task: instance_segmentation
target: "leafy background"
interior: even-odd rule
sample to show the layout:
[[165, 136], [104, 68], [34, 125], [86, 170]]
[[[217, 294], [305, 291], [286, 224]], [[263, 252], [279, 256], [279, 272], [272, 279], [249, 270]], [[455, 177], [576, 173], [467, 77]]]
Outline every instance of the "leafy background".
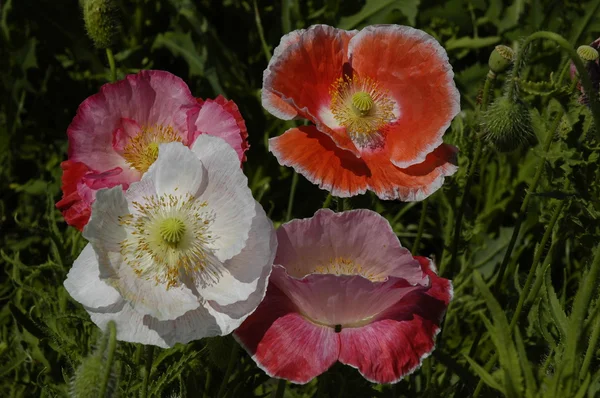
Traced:
[[[428, 0], [255, 0], [117, 0], [122, 26], [114, 49], [119, 77], [145, 69], [164, 69], [184, 78], [196, 96], [208, 98], [221, 94], [237, 102], [248, 126], [251, 148], [244, 168], [254, 195], [277, 225], [287, 219], [311, 216], [326, 201], [327, 193], [294, 174], [291, 169], [280, 167], [267, 149], [267, 140], [294, 125], [266, 114], [260, 103], [261, 78], [271, 53], [284, 33], [320, 22], [348, 30], [378, 23], [411, 24], [432, 34], [447, 49], [461, 95], [462, 109], [444, 139], [460, 147], [460, 171], [424, 204], [381, 201], [370, 193], [344, 201], [335, 199], [327, 204], [337, 210], [368, 207], [387, 217], [404, 246], [413, 247], [422, 224], [418, 254], [434, 257], [444, 275], [454, 280], [455, 298], [449, 309], [436, 350], [417, 371], [394, 386], [373, 385], [362, 379], [356, 370], [338, 364], [305, 386], [287, 385], [284, 397], [406, 397], [522, 396], [533, 397], [592, 397], [600, 395], [600, 376], [597, 344], [600, 331], [600, 307], [595, 289], [598, 282], [593, 260], [599, 236], [598, 140], [589, 109], [577, 101], [579, 95], [567, 76], [558, 77], [568, 61], [558, 45], [548, 40], [533, 42], [519, 77], [520, 95], [532, 118], [537, 143], [505, 154], [484, 142], [481, 159], [467, 176], [485, 119], [480, 107], [488, 57], [497, 43], [519, 48], [523, 37], [542, 29], [562, 34], [574, 47], [591, 42], [600, 33], [599, 1], [553, 0]], [[66, 159], [66, 130], [79, 104], [111, 78], [104, 52], [95, 49], [86, 34], [78, 1], [30, 0], [0, 0], [0, 265], [0, 396], [94, 396], [95, 369], [101, 369], [106, 341], [80, 304], [73, 301], [61, 286], [69, 269], [85, 243], [79, 232], [66, 225], [53, 205], [60, 197], [60, 162]], [[149, 362], [147, 349], [137, 344], [118, 343], [109, 392], [125, 397], [143, 395], [147, 384], [149, 396], [274, 396], [278, 382], [265, 375], [244, 352], [231, 361], [230, 378], [223, 384], [234, 342], [230, 337], [197, 341], [167, 350], [155, 349]], [[503, 94], [502, 85], [511, 75], [500, 74], [493, 85], [492, 98]], [[515, 318], [520, 297], [528, 298]], [[502, 261], [507, 271], [497, 280]], [[532, 285], [525, 286], [531, 268]]]

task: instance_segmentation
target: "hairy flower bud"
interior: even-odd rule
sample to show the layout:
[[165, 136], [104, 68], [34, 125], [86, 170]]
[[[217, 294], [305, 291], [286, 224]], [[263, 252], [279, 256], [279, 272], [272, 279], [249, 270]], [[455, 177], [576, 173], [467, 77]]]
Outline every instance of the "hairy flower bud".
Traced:
[[496, 73], [500, 73], [506, 70], [514, 61], [514, 51], [510, 47], [503, 45], [498, 45], [490, 55], [488, 63], [489, 68], [492, 72]]
[[83, 14], [85, 25], [88, 35], [93, 41], [95, 46], [100, 49], [110, 48], [116, 40], [120, 29], [120, 22], [118, 14], [118, 10], [114, 0], [83, 0]]
[[509, 152], [526, 143], [530, 143], [534, 140], [534, 135], [531, 117], [526, 105], [518, 99], [514, 100], [504, 96], [495, 100], [490, 106], [483, 116], [484, 122], [484, 138], [491, 143], [499, 152]]

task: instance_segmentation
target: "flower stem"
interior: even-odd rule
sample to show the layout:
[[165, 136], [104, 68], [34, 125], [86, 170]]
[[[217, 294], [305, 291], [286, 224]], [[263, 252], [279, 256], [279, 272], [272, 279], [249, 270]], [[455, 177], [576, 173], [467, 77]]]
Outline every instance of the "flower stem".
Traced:
[[322, 208], [329, 208], [330, 205], [333, 197], [330, 193], [329, 192], [322, 206]]
[[145, 347], [145, 357], [146, 355], [145, 370], [141, 393], [142, 398], [148, 398], [148, 385], [151, 371], [153, 362], [154, 350], [154, 346], [149, 345]]
[[255, 21], [257, 28], [262, 47], [263, 52], [268, 63], [272, 56], [271, 52], [265, 39], [264, 32], [262, 25], [260, 16], [256, 0], [254, 0], [253, 3], [254, 7]]
[[[584, 379], [587, 373], [592, 359], [595, 355], [596, 349], [600, 335], [600, 316], [596, 315], [596, 320], [595, 320], [591, 336], [588, 345], [581, 370], [579, 374], [580, 379]], [[599, 303], [596, 305], [600, 305], [600, 301]]]
[[109, 334], [108, 341], [108, 346], [107, 359], [105, 365], [105, 371], [102, 383], [100, 392], [99, 397], [105, 397], [109, 382], [111, 374], [112, 369], [112, 365], [117, 342], [116, 337], [116, 327], [114, 321], [110, 321], [107, 326]]
[[[546, 39], [554, 41], [566, 51], [574, 64], [581, 80], [585, 93], [589, 97], [590, 105], [596, 127], [596, 132], [600, 140], [600, 105], [597, 93], [594, 92], [592, 83], [585, 66], [572, 45], [560, 35], [547, 31], [538, 31], [527, 37], [523, 43], [521, 49], [518, 53], [514, 68], [514, 72], [513, 76], [518, 77], [520, 69], [524, 63], [523, 58], [527, 47], [533, 40], [540, 39]], [[516, 91], [517, 87], [516, 79], [509, 85], [508, 94], [512, 97]]]
[[276, 391], [274, 397], [275, 398], [283, 398], [286, 387], [286, 380], [284, 379], [279, 379]]
[[427, 209], [429, 198], [426, 198], [423, 202], [417, 233], [415, 240], [413, 244], [411, 252], [414, 254], [418, 253], [421, 238], [423, 233], [425, 221], [426, 221]]
[[111, 82], [115, 82], [117, 79], [117, 75], [115, 62], [113, 53], [111, 49], [107, 47], [106, 52], [106, 53], [109, 65], [111, 72]]
[[293, 174], [291, 187], [290, 194], [288, 201], [288, 205], [286, 215], [286, 221], [289, 221], [292, 217], [292, 213], [295, 195], [297, 183], [298, 183], [298, 175], [295, 171]]
[[224, 397], [227, 386], [232, 373], [236, 363], [238, 356], [238, 351], [239, 347], [237, 343], [234, 342], [232, 348], [226, 372], [218, 392], [218, 397]]

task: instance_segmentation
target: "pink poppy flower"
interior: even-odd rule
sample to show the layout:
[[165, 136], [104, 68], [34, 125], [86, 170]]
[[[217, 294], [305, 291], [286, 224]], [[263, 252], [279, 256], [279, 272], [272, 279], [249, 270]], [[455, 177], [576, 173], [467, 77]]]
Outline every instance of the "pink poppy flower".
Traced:
[[215, 99], [200, 100], [194, 97], [183, 80], [167, 71], [150, 70], [127, 76], [124, 80], [102, 86], [100, 92], [89, 97], [79, 107], [77, 113], [67, 131], [69, 139], [68, 160], [61, 164], [63, 171], [62, 183], [63, 197], [57, 204], [68, 224], [82, 230], [90, 218], [91, 206], [99, 189], [121, 185], [125, 190], [133, 182], [138, 181], [158, 157], [158, 147], [161, 143], [180, 142], [189, 147], [201, 133], [222, 138], [235, 149], [241, 162], [245, 160], [245, 152], [248, 148], [246, 126], [235, 103], [220, 96]]
[[234, 332], [235, 337], [264, 371], [271, 376], [303, 384], [324, 372], [337, 361], [355, 367], [367, 380], [378, 383], [394, 383], [419, 367], [422, 361], [434, 348], [434, 339], [440, 328], [440, 323], [452, 296], [452, 286], [449, 280], [437, 276], [432, 261], [422, 257], [413, 257], [407, 249], [403, 248], [386, 220], [375, 212], [368, 210], [356, 210], [339, 213], [320, 209], [313, 218], [291, 221], [277, 230], [278, 248], [265, 298], [254, 313]]
[[346, 31], [323, 25], [316, 25], [304, 30], [297, 30], [283, 37], [263, 75], [262, 105], [272, 114], [282, 119], [306, 118], [316, 125], [293, 128], [270, 140], [270, 149], [282, 165], [290, 166], [313, 183], [339, 197], [350, 197], [372, 189], [381, 199], [421, 200], [430, 195], [442, 186], [444, 177], [456, 173], [456, 148], [442, 143], [443, 134], [460, 108], [459, 93], [453, 81], [453, 73], [445, 51], [436, 40], [425, 32], [407, 26], [389, 25], [370, 26], [360, 31]]

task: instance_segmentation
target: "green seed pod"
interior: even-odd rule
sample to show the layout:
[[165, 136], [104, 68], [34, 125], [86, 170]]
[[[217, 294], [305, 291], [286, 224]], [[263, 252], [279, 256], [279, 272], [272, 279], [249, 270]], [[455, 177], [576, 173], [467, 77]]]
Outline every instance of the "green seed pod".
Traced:
[[577, 52], [580, 58], [584, 61], [594, 61], [598, 60], [599, 56], [599, 54], [597, 50], [592, 47], [588, 45], [583, 45], [578, 47]]
[[93, 41], [95, 46], [100, 49], [110, 48], [115, 42], [120, 30], [120, 23], [117, 6], [113, 0], [83, 0], [83, 14], [85, 25], [88, 35]]
[[512, 100], [504, 96], [495, 100], [490, 106], [483, 116], [484, 124], [484, 138], [494, 146], [499, 152], [508, 152], [513, 150], [524, 144], [532, 144], [535, 140], [531, 116], [524, 102], [517, 99]]
[[489, 68], [492, 72], [496, 73], [500, 73], [506, 70], [514, 61], [514, 51], [510, 47], [503, 45], [498, 45], [490, 55], [488, 63]]

